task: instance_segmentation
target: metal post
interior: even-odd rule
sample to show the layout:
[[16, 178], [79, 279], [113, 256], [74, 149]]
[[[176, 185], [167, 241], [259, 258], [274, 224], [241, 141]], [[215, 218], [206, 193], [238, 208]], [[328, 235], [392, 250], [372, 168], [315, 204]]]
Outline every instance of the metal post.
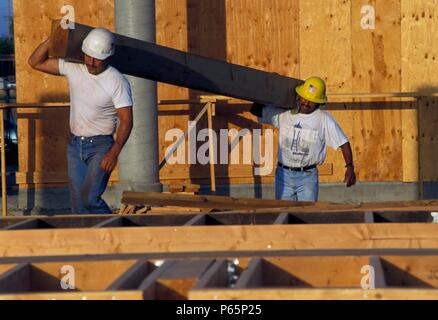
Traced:
[[0, 106], [0, 134], [1, 160], [1, 164], [2, 196], [2, 213], [3, 217], [7, 217], [7, 195], [6, 174], [6, 167], [5, 146], [5, 142], [4, 121], [4, 110], [5, 109]]

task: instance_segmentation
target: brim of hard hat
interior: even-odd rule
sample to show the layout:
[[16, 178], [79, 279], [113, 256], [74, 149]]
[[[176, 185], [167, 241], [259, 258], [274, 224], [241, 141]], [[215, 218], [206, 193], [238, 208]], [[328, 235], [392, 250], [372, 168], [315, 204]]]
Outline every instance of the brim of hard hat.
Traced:
[[308, 101], [320, 104], [326, 104], [328, 101], [327, 97], [325, 97], [322, 99], [316, 99], [307, 95], [306, 96], [306, 91], [304, 91], [304, 87], [302, 85], [297, 87], [296, 88], [295, 90], [297, 94]]
[[92, 51], [87, 48], [83, 45], [82, 46], [82, 52], [88, 55], [89, 56], [99, 60], [104, 60], [113, 55], [111, 54], [100, 54]]

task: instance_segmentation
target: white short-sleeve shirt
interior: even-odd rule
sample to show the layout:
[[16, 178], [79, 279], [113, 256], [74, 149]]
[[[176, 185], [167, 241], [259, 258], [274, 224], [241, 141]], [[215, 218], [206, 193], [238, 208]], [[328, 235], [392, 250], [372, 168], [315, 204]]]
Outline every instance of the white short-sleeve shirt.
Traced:
[[336, 150], [336, 149], [348, 142], [348, 139], [333, 117], [329, 114], [319, 109], [310, 114], [294, 114], [287, 110], [268, 106], [263, 109], [263, 116], [259, 119], [263, 123], [270, 124], [279, 129], [279, 144], [277, 157], [279, 162], [286, 166], [299, 168], [316, 164], [319, 165], [323, 163], [326, 157], [326, 144]]
[[59, 71], [61, 75], [67, 76], [69, 84], [70, 96], [70, 130], [74, 135], [87, 137], [99, 135], [110, 135], [115, 132], [117, 124], [117, 108], [129, 107], [133, 105], [130, 85], [127, 79], [116, 69], [110, 66], [103, 72], [97, 75], [90, 74], [84, 64], [71, 63], [59, 58]]

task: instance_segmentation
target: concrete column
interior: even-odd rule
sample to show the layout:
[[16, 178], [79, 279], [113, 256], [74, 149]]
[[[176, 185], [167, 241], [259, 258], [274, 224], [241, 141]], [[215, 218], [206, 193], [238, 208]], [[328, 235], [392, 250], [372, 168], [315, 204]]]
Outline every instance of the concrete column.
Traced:
[[[127, 190], [146, 191], [155, 191], [160, 192], [162, 189], [159, 179], [158, 128], [157, 95], [156, 82], [130, 76], [128, 76], [132, 89], [134, 104], [133, 110], [134, 114], [134, 125], [132, 133], [119, 158], [119, 176], [120, 182], [118, 187], [119, 191]], [[155, 43], [156, 38], [155, 15], [155, 0], [115, 0], [115, 11], [116, 33], [141, 40]]]

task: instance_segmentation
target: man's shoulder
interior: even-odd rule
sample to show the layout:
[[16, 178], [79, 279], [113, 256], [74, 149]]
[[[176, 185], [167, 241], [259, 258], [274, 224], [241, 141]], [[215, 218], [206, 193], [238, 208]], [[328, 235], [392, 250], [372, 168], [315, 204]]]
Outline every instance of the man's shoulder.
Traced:
[[58, 61], [60, 69], [60, 73], [62, 70], [64, 74], [73, 73], [82, 73], [87, 70], [85, 64], [82, 63], [70, 62], [63, 59], [59, 59]]
[[127, 81], [127, 79], [119, 70], [112, 66], [110, 66], [108, 67], [109, 71], [108, 73], [110, 77], [110, 78], [119, 81]]

